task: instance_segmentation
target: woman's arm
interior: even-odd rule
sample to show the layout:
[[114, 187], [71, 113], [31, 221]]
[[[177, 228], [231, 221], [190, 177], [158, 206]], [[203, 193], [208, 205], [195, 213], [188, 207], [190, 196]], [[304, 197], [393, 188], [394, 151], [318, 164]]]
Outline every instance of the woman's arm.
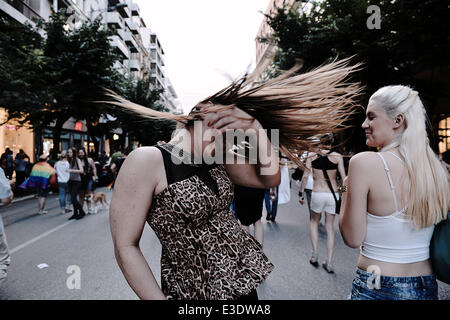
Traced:
[[341, 177], [341, 178], [343, 182], [346, 177], [345, 169], [344, 165], [343, 156], [340, 154], [338, 154], [338, 171]]
[[79, 169], [67, 169], [67, 172], [73, 173], [77, 173], [82, 174], [84, 173], [83, 166], [83, 165], [80, 159], [77, 158], [77, 162], [78, 166]]
[[96, 180], [97, 176], [97, 171], [94, 160], [92, 158], [88, 158], [88, 161], [91, 166], [92, 167], [94, 180]]
[[139, 243], [146, 220], [148, 211], [151, 205], [152, 199], [159, 177], [155, 172], [164, 172], [162, 165], [162, 156], [156, 148], [146, 147], [133, 150], [124, 162], [116, 181], [110, 208], [110, 225], [116, 259], [128, 283], [140, 299], [165, 300], [165, 296], [158, 285], [156, 280], [139, 247]]
[[366, 224], [367, 202], [369, 189], [368, 170], [370, 170], [370, 166], [367, 162], [368, 158], [368, 154], [364, 152], [355, 156], [350, 160], [348, 177], [343, 181], [343, 185], [347, 187], [347, 191], [342, 194], [342, 202], [339, 220], [339, 228], [345, 243], [352, 248], [358, 248], [362, 243], [366, 234]]
[[250, 164], [247, 158], [243, 164], [234, 163], [226, 163], [225, 167], [228, 174], [233, 183], [244, 186], [259, 188], [267, 188], [280, 186], [281, 180], [281, 176], [279, 168], [279, 162], [278, 153], [274, 149], [264, 129], [258, 121], [245, 112], [238, 108], [212, 114], [207, 114], [204, 120], [209, 122], [212, 129], [217, 129], [223, 134], [229, 129], [242, 129], [247, 134], [253, 134], [256, 142], [256, 156], [257, 154], [256, 164]]
[[299, 201], [303, 206], [305, 202], [303, 193], [307, 183], [309, 175], [311, 174], [312, 167], [311, 163], [312, 161], [311, 159], [314, 154], [308, 152], [306, 160], [306, 165], [305, 163], [306, 168], [302, 177], [300, 186], [299, 191]]

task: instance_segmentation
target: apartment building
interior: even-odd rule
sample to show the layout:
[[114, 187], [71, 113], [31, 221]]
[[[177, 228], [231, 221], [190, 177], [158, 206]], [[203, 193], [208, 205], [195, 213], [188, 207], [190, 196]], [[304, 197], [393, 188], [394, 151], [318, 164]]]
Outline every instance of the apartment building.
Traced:
[[[275, 42], [271, 41], [270, 39], [272, 32], [272, 30], [268, 23], [268, 20], [266, 16], [264, 16], [259, 29], [256, 36], [255, 40], [256, 44], [256, 64], [264, 65], [263, 67], [266, 71], [258, 80], [259, 82], [263, 82], [267, 80], [271, 70], [273, 69], [273, 65], [272, 60], [277, 48]], [[275, 9], [284, 5], [288, 6], [294, 6], [298, 7], [299, 0], [270, 0], [267, 8], [265, 14], [270, 16], [275, 13]], [[257, 39], [264, 38], [268, 39], [268, 41], [263, 43]]]
[[[160, 101], [173, 113], [183, 113], [178, 101], [176, 91], [164, 72], [164, 52], [156, 34], [151, 32], [140, 15], [140, 7], [131, 0], [0, 0], [0, 14], [10, 17], [21, 23], [29, 23], [34, 25], [34, 20], [41, 18], [48, 20], [52, 12], [64, 8], [72, 15], [68, 20], [68, 24], [75, 27], [85, 19], [94, 19], [100, 16], [105, 25], [109, 28], [115, 28], [116, 34], [110, 38], [111, 44], [121, 58], [115, 64], [116, 69], [135, 80], [151, 77], [152, 85], [157, 88], [163, 88], [165, 92]], [[41, 153], [41, 148], [33, 146], [43, 145], [43, 151], [48, 152], [53, 146], [52, 130], [44, 130], [42, 136], [36, 137], [31, 129], [20, 128], [15, 124], [9, 124], [0, 127], [0, 150], [10, 147], [15, 152], [22, 148], [29, 154]], [[71, 119], [63, 127], [60, 149], [66, 149], [69, 145], [83, 146], [88, 150], [94, 150], [94, 143], [88, 143], [85, 122]], [[125, 142], [125, 148], [128, 144], [128, 137], [121, 137], [123, 131], [119, 129], [111, 133], [111, 137], [103, 137], [100, 142], [100, 149], [108, 153], [110, 145], [114, 144], [117, 137]], [[6, 114], [4, 110], [0, 112], [0, 117], [4, 118]]]

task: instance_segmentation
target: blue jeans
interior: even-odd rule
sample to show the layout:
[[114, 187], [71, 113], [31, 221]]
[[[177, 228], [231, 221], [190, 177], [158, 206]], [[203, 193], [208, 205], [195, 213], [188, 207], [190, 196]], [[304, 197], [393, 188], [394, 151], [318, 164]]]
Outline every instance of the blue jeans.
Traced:
[[66, 195], [67, 197], [67, 203], [70, 204], [71, 204], [70, 194], [68, 191], [68, 183], [58, 183], [59, 191], [59, 201], [61, 209], [66, 207]]
[[275, 218], [277, 214], [278, 200], [278, 186], [277, 188], [277, 195], [274, 201], [272, 203], [270, 195], [270, 189], [266, 189], [264, 199], [265, 197], [265, 203], [267, 214], [273, 216], [271, 217]]
[[372, 289], [368, 286], [375, 283], [375, 276], [358, 268], [357, 274], [352, 284], [351, 300], [438, 300], [438, 287], [435, 275], [410, 277], [400, 277], [380, 276], [379, 281], [379, 289], [375, 288]]

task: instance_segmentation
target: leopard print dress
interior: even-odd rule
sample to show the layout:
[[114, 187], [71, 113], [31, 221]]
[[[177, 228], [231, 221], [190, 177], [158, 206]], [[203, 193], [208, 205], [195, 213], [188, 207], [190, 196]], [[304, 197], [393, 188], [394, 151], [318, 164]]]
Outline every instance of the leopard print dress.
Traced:
[[[194, 174], [186, 178], [170, 183], [168, 178], [168, 187], [154, 197], [146, 220], [159, 239], [162, 245], [161, 268], [161, 285], [163, 293], [170, 299], [208, 300], [235, 299], [251, 292], [267, 277], [274, 267], [262, 251], [262, 246], [247, 232], [241, 228], [230, 209], [233, 196], [233, 185], [227, 175], [223, 165], [206, 167], [206, 171], [216, 184], [217, 188], [215, 193], [201, 178], [201, 174]], [[167, 176], [171, 170], [167, 151], [158, 147], [162, 152]]]

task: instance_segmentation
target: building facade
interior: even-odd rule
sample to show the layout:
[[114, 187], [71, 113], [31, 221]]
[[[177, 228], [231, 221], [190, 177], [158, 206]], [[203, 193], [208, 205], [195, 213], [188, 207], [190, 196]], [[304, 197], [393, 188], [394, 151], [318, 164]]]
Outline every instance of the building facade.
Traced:
[[[34, 19], [41, 19], [48, 20], [52, 12], [64, 9], [71, 15], [68, 21], [68, 25], [75, 28], [87, 19], [94, 19], [100, 16], [105, 26], [110, 28], [115, 27], [116, 33], [110, 39], [111, 44], [120, 56], [114, 67], [123, 74], [135, 80], [151, 77], [152, 87], [164, 89], [164, 94], [161, 98], [161, 102], [173, 113], [182, 113], [176, 92], [171, 83], [164, 73], [164, 52], [156, 34], [149, 29], [140, 15], [140, 7], [131, 0], [0, 0], [0, 14], [16, 20], [22, 24], [27, 23], [35, 26]], [[82, 147], [90, 151], [109, 153], [111, 149], [125, 148], [131, 143], [126, 135], [120, 128], [111, 132], [109, 136], [99, 138], [95, 141], [91, 141], [87, 134], [86, 121], [77, 121], [73, 117], [64, 124], [59, 150], [66, 150], [69, 146]], [[22, 148], [30, 155], [36, 155], [42, 153], [49, 153], [54, 147], [52, 130], [48, 129], [38, 130], [27, 128], [20, 128], [13, 122], [0, 127], [0, 151], [8, 147], [15, 153]], [[6, 110], [0, 110], [0, 117], [5, 118]], [[100, 122], [107, 121], [109, 119], [100, 119]]]
[[[272, 30], [268, 23], [268, 19], [265, 15], [258, 30], [255, 41], [256, 43], [256, 64], [262, 66], [262, 68], [266, 70], [260, 77], [257, 82], [263, 82], [268, 80], [270, 74], [274, 67], [273, 64], [273, 57], [277, 50], [276, 43], [273, 39], [271, 39]], [[295, 0], [270, 0], [267, 8], [265, 14], [271, 16], [275, 13], [276, 8], [280, 8], [284, 6], [287, 8], [293, 7], [296, 9], [299, 7], [298, 4], [301, 1]], [[263, 38], [267, 40], [264, 43], [258, 40]]]

